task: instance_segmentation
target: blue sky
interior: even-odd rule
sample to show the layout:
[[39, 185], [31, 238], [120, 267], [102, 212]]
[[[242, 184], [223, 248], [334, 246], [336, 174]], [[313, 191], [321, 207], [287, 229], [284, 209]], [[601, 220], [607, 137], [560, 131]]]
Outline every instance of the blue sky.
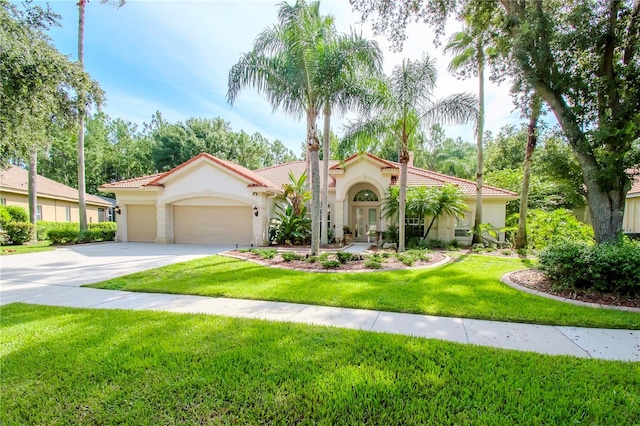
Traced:
[[[87, 5], [85, 31], [85, 67], [106, 93], [107, 101], [104, 109], [112, 118], [122, 118], [138, 124], [149, 122], [153, 113], [158, 109], [165, 119], [174, 122], [193, 117], [221, 117], [230, 122], [235, 131], [260, 132], [270, 140], [279, 139], [297, 154], [305, 137], [304, 120], [273, 111], [270, 105], [253, 90], [245, 89], [231, 108], [226, 101], [228, 71], [244, 51], [249, 51], [257, 34], [276, 21], [278, 1], [220, 1], [128, 1], [120, 10], [93, 0]], [[447, 73], [446, 68], [451, 58], [432, 45], [432, 33], [424, 24], [412, 24], [408, 30], [408, 39], [401, 53], [392, 52], [384, 36], [375, 37], [368, 23], [360, 24], [360, 15], [352, 11], [347, 0], [326, 0], [321, 3], [321, 13], [334, 15], [338, 29], [346, 33], [351, 27], [362, 31], [364, 35], [378, 41], [385, 55], [385, 69], [387, 73], [405, 57], [415, 59], [427, 52], [437, 60], [439, 72], [437, 97], [464, 91], [477, 93], [477, 79], [459, 80]], [[499, 86], [486, 82], [486, 128], [496, 133], [503, 125], [522, 121], [511, 100], [507, 82]], [[62, 27], [51, 30], [50, 35], [58, 49], [75, 60], [77, 56], [77, 29], [78, 15], [76, 1], [49, 1], [53, 10], [62, 16]], [[447, 135], [473, 141], [473, 133], [470, 126], [447, 127]], [[353, 115], [334, 119], [333, 131], [342, 135], [342, 124]], [[462, 29], [458, 23], [451, 23], [448, 28], [453, 32]]]

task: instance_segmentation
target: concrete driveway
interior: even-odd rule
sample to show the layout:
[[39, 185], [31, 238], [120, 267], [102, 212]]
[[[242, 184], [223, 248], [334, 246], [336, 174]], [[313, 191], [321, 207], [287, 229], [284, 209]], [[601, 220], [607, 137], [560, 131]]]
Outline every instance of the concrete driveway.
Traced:
[[101, 243], [63, 247], [52, 251], [0, 257], [0, 305], [16, 302], [24, 302], [47, 295], [63, 296], [64, 291], [86, 284], [98, 282], [136, 272], [216, 254], [230, 249], [233, 247], [200, 245], [174, 244], [169, 245], [144, 243]]

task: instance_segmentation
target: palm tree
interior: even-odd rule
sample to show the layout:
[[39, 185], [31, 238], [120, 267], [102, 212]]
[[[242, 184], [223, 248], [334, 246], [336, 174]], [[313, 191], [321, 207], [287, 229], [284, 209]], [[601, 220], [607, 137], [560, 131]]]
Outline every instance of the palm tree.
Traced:
[[408, 139], [422, 127], [440, 121], [455, 123], [464, 123], [477, 116], [476, 99], [470, 94], [454, 94], [442, 99], [432, 99], [432, 94], [436, 84], [437, 73], [434, 61], [427, 56], [421, 60], [412, 61], [406, 59], [394, 68], [391, 76], [380, 79], [377, 84], [377, 102], [373, 104], [369, 114], [348, 125], [345, 134], [342, 151], [346, 151], [365, 136], [379, 137], [389, 133], [393, 134], [398, 142], [399, 150], [400, 174], [399, 205], [398, 211], [399, 219], [399, 237], [398, 252], [405, 250], [405, 228], [407, 176], [409, 158]]
[[424, 238], [426, 238], [437, 218], [444, 214], [460, 218], [465, 216], [465, 214], [469, 209], [466, 203], [464, 193], [456, 186], [451, 184], [447, 184], [441, 187], [414, 187], [409, 191], [407, 203], [407, 209], [420, 217], [431, 216], [431, 221], [424, 234]]
[[319, 2], [315, 1], [308, 4], [303, 0], [297, 0], [293, 6], [282, 2], [278, 12], [278, 23], [264, 30], [257, 38], [251, 51], [242, 55], [238, 63], [233, 66], [229, 75], [227, 98], [232, 106], [241, 89], [248, 86], [253, 87], [266, 96], [275, 109], [280, 109], [287, 113], [299, 116], [305, 113], [307, 121], [307, 148], [309, 153], [312, 200], [311, 208], [312, 220], [311, 254], [317, 254], [319, 250], [320, 187], [319, 176], [319, 158], [318, 153], [320, 142], [317, 133], [316, 121], [323, 104], [319, 83], [322, 79], [319, 74], [322, 48], [335, 31], [332, 17], [322, 17], [319, 12]]
[[[86, 112], [85, 109], [85, 98], [79, 94], [78, 126], [77, 148], [78, 168], [78, 192], [80, 232], [87, 231], [86, 203], [85, 194], [86, 190], [85, 171], [84, 144], [84, 120]], [[84, 66], [84, 33], [85, 11], [87, 0], [78, 0], [79, 17], [78, 34], [78, 61], [83, 68]], [[126, 2], [126, 0], [100, 0], [100, 3], [113, 5], [118, 8], [122, 7]]]
[[323, 180], [322, 185], [321, 244], [328, 244], [328, 174], [330, 151], [330, 125], [332, 110], [336, 108], [342, 113], [354, 107], [366, 105], [366, 88], [362, 83], [368, 77], [377, 75], [381, 72], [383, 55], [376, 42], [367, 40], [355, 32], [349, 34], [337, 36], [325, 44], [322, 53], [319, 73], [316, 75], [322, 79], [318, 83], [322, 91], [321, 95], [323, 106], [324, 123], [323, 128]]
[[470, 67], [478, 74], [478, 117], [476, 129], [477, 162], [476, 175], [476, 212], [474, 222], [474, 231], [472, 243], [479, 243], [481, 236], [477, 231], [482, 223], [482, 199], [483, 177], [483, 143], [484, 121], [484, 73], [486, 56], [493, 54], [494, 49], [486, 46], [486, 35], [484, 30], [472, 31], [469, 27], [464, 30], [453, 34], [445, 48], [445, 52], [450, 51], [456, 55], [450, 63], [448, 68], [450, 72], [460, 71], [461, 69]]

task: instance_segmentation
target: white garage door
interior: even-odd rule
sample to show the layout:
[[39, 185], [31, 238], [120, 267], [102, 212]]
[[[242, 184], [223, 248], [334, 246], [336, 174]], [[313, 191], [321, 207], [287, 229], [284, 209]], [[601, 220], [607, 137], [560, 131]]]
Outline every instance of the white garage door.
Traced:
[[127, 233], [128, 241], [135, 242], [154, 242], [157, 234], [157, 226], [156, 205], [127, 205]]
[[174, 206], [174, 242], [179, 243], [204, 244], [239, 245], [245, 246], [251, 244], [252, 236], [252, 214], [251, 207], [209, 206]]

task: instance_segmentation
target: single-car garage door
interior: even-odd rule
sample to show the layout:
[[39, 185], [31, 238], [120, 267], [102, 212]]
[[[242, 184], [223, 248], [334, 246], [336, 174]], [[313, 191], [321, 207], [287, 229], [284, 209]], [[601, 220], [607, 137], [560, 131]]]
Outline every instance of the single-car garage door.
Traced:
[[157, 234], [157, 226], [156, 205], [127, 205], [127, 233], [128, 241], [133, 242], [154, 242]]
[[250, 245], [252, 238], [252, 212], [250, 206], [237, 207], [233, 206], [174, 206], [174, 242], [179, 243], [205, 244], [236, 245]]

